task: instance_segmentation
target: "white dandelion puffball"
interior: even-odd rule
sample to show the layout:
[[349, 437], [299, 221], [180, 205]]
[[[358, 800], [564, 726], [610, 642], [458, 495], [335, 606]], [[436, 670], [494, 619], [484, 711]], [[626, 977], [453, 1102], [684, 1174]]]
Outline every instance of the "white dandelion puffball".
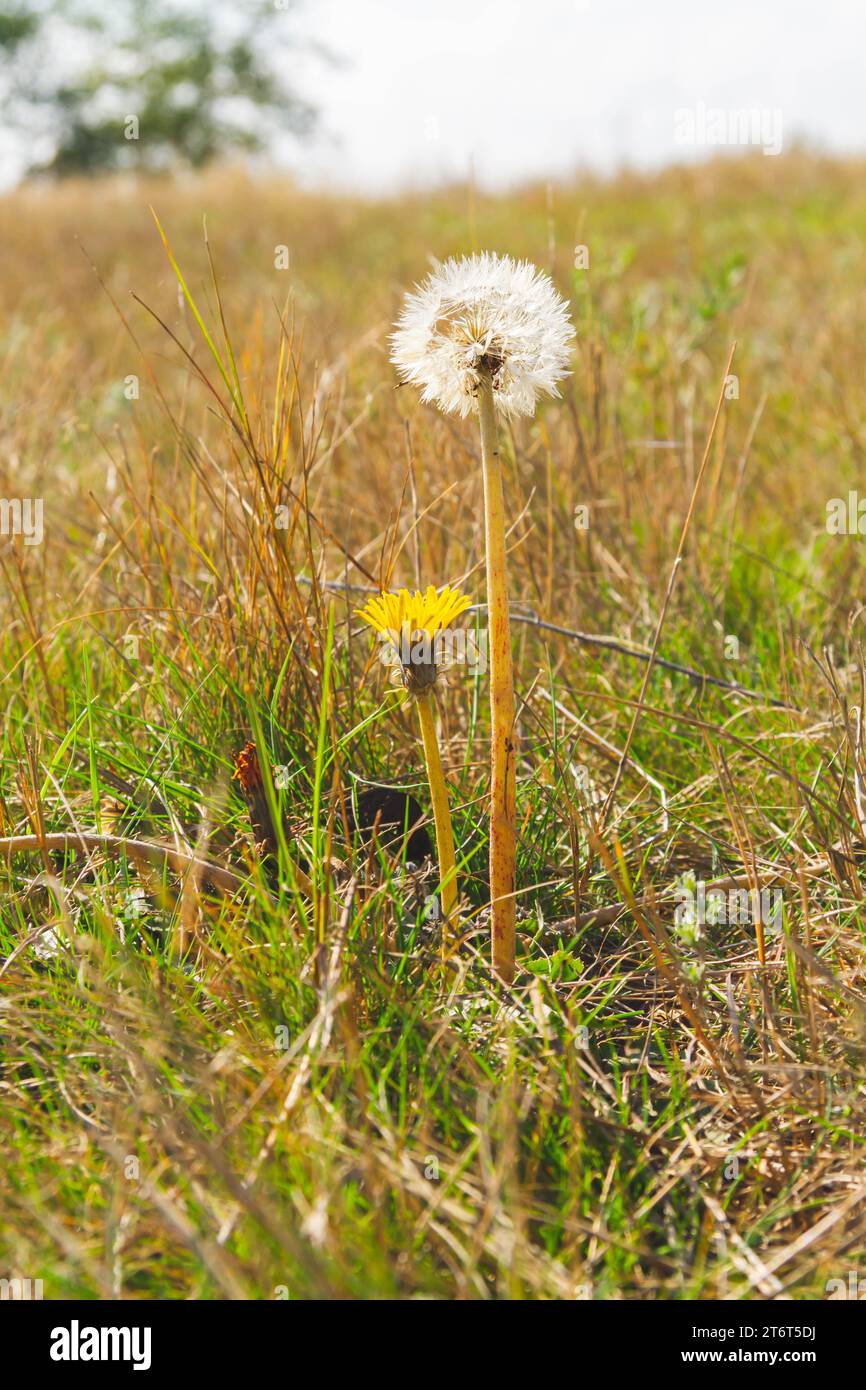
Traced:
[[391, 338], [392, 360], [403, 382], [420, 386], [423, 402], [435, 401], [441, 410], [466, 417], [474, 408], [483, 371], [490, 372], [496, 405], [506, 415], [532, 415], [540, 392], [558, 396], [557, 382], [566, 375], [575, 336], [566, 305], [547, 276], [529, 262], [489, 253], [445, 261], [408, 296]]

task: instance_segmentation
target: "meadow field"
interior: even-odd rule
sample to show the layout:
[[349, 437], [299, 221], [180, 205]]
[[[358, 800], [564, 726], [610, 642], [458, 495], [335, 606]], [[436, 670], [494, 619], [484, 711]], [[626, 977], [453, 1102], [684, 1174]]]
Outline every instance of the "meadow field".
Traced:
[[[865, 476], [866, 166], [798, 153], [489, 195], [465, 187], [386, 201], [323, 197], [231, 170], [162, 181], [113, 180], [26, 186], [0, 199], [0, 711], [0, 1276], [43, 1280], [45, 1298], [214, 1299], [336, 1298], [755, 1299], [846, 1297], [865, 1275], [866, 1034], [864, 556], [856, 494]], [[487, 823], [489, 717], [483, 671], [453, 668], [437, 700], [459, 868], [463, 936], [443, 967], [435, 911], [436, 872], [351, 829], [351, 800], [372, 784], [406, 789], [430, 810], [419, 732], [354, 611], [379, 589], [461, 583], [484, 629], [484, 538], [477, 430], [398, 385], [386, 341], [404, 295], [438, 259], [486, 249], [532, 260], [568, 299], [578, 342], [562, 395], [502, 431], [519, 741], [517, 975], [508, 989], [489, 967]], [[254, 742], [279, 828], [276, 874], [261, 862], [234, 760]], [[711, 892], [709, 911], [677, 911]]]

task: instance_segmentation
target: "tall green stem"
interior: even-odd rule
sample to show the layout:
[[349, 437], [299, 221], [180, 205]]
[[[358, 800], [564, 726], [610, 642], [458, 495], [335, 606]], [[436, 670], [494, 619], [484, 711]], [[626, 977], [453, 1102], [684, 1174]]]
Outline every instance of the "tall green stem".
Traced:
[[483, 374], [478, 395], [484, 491], [491, 716], [491, 785], [489, 866], [491, 902], [492, 960], [494, 970], [505, 983], [511, 984], [515, 970], [515, 876], [516, 848], [515, 765], [516, 748], [514, 688], [507, 586], [504, 501], [492, 382], [488, 373]]
[[440, 896], [443, 920], [442, 935], [442, 954], [446, 954], [450, 933], [457, 928], [457, 874], [451, 820], [435, 722], [435, 712], [432, 694], [428, 692], [417, 697], [415, 701], [419, 716], [434, 817], [440, 880]]

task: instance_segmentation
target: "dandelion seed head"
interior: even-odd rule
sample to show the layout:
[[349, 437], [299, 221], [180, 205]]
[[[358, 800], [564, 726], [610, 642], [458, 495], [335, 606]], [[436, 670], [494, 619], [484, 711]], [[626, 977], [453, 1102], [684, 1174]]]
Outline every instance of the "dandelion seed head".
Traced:
[[566, 305], [547, 276], [529, 262], [488, 253], [446, 261], [408, 296], [391, 338], [392, 360], [402, 381], [419, 386], [424, 402], [434, 401], [445, 412], [467, 416], [474, 408], [483, 373], [489, 373], [497, 406], [504, 415], [532, 415], [540, 393], [558, 395], [557, 383], [567, 372], [575, 336]]

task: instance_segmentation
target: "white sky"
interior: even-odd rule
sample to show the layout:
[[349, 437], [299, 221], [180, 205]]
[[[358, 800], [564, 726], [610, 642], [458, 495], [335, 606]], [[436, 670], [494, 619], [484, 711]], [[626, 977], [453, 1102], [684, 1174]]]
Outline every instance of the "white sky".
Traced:
[[[307, 144], [285, 136], [276, 145], [277, 160], [308, 184], [380, 192], [467, 178], [472, 168], [479, 184], [492, 188], [587, 167], [607, 174], [624, 164], [645, 169], [718, 152], [714, 145], [681, 142], [683, 111], [712, 133], [713, 114], [752, 110], [764, 124], [764, 141], [787, 148], [797, 139], [834, 153], [866, 152], [866, 0], [297, 0], [285, 18], [286, 34], [322, 44], [336, 56], [335, 65], [290, 48], [288, 80], [321, 112], [322, 134]], [[0, 187], [8, 186], [38, 153], [9, 132], [0, 128]], [[228, 23], [249, 0], [198, 0], [218, 23]]]
[[329, 138], [300, 149], [291, 141], [279, 150], [281, 162], [300, 172], [305, 182], [376, 191], [466, 177], [472, 160], [479, 183], [490, 187], [587, 166], [607, 172], [625, 163], [644, 168], [716, 152], [705, 145], [685, 146], [674, 137], [677, 111], [757, 109], [768, 123], [780, 119], [784, 148], [797, 138], [839, 153], [866, 150], [866, 0], [584, 0], [306, 0], [290, 21], [292, 28], [320, 40], [344, 60], [338, 68], [303, 58], [295, 79], [318, 107]]

